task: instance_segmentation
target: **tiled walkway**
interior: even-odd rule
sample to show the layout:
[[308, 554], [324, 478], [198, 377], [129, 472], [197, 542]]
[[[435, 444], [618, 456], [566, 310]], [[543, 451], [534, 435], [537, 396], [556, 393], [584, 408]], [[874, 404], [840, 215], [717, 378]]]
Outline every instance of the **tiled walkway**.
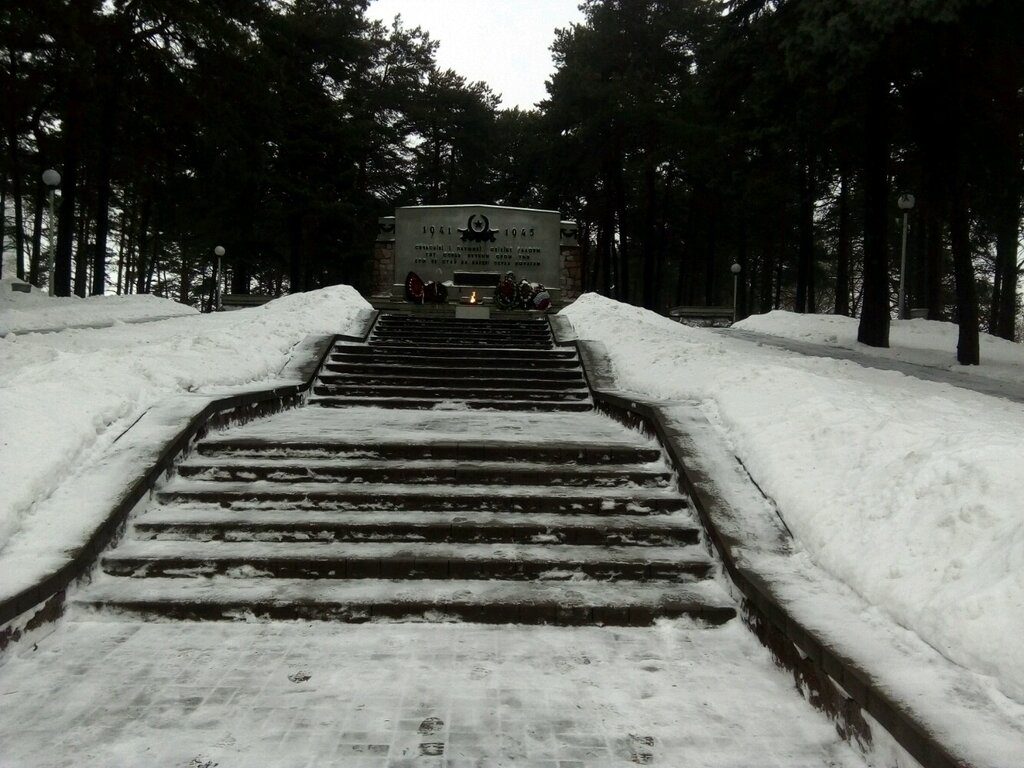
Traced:
[[713, 629], [677, 621], [646, 629], [563, 628], [430, 624], [166, 623], [68, 621], [37, 646], [17, 649], [0, 668], [0, 767], [11, 768], [61, 766], [152, 766], [188, 768], [242, 766], [523, 766], [566, 767], [650, 764], [675, 767], [863, 767], [863, 759], [837, 738], [834, 728], [795, 693], [790, 676], [774, 667], [766, 652], [737, 620]]

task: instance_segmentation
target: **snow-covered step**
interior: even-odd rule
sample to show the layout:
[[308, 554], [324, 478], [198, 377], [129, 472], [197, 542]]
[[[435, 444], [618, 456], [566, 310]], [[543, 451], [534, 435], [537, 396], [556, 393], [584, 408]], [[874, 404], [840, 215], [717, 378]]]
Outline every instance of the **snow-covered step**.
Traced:
[[572, 372], [575, 376], [582, 372], [578, 361], [574, 356], [520, 358], [512, 359], [501, 356], [484, 357], [480, 355], [472, 357], [456, 355], [457, 350], [449, 350], [447, 354], [437, 354], [436, 349], [433, 354], [420, 356], [404, 356], [390, 353], [339, 355], [332, 355], [325, 363], [322, 370], [330, 372], [343, 373], [353, 371], [374, 371], [382, 368], [415, 371], [426, 369], [456, 372], [460, 369], [469, 369], [474, 373], [483, 371], [488, 373], [511, 370], [521, 377], [527, 371], [533, 376], [556, 375], [560, 372]]
[[475, 386], [473, 382], [456, 385], [446, 385], [440, 382], [425, 383], [415, 386], [371, 385], [348, 383], [326, 385], [321, 383], [315, 384], [313, 390], [315, 395], [325, 397], [425, 398], [467, 401], [494, 400], [540, 401], [585, 400], [591, 395], [588, 388], [568, 384], [555, 388], [531, 389], [519, 387], [497, 386]]
[[463, 336], [488, 335], [494, 333], [526, 333], [550, 336], [550, 330], [547, 322], [502, 322], [498, 320], [491, 320], [474, 323], [459, 319], [443, 321], [424, 322], [418, 319], [406, 318], [398, 318], [394, 316], [382, 315], [373, 328], [374, 333], [412, 333], [416, 332], [453, 333]]
[[321, 385], [348, 384], [361, 384], [401, 386], [435, 385], [440, 384], [448, 386], [472, 386], [478, 388], [490, 388], [555, 389], [568, 386], [584, 386], [583, 372], [531, 370], [526, 376], [522, 371], [508, 369], [498, 373], [491, 371], [482, 372], [474, 369], [411, 369], [396, 366], [385, 372], [366, 372], [361, 368], [355, 368], [345, 373], [324, 372], [317, 377]]
[[231, 482], [263, 480], [281, 483], [323, 481], [358, 483], [414, 483], [488, 485], [551, 485], [596, 488], [624, 486], [649, 487], [668, 487], [673, 475], [664, 463], [609, 465], [576, 465], [499, 461], [411, 460], [401, 462], [374, 460], [315, 457], [298, 461], [291, 457], [227, 457], [193, 457], [177, 467], [177, 474], [183, 478]]
[[[341, 456], [352, 458], [405, 460], [412, 459], [442, 459], [460, 461], [525, 461], [567, 464], [630, 464], [656, 461], [662, 458], [661, 450], [649, 441], [634, 443], [607, 441], [576, 441], [550, 436], [530, 441], [500, 438], [486, 439], [474, 436], [457, 436], [447, 439], [429, 434], [410, 434], [405, 440], [395, 440], [382, 428], [379, 440], [371, 441], [361, 438], [344, 439], [335, 435], [311, 436], [283, 432], [279, 438], [261, 435], [249, 437], [236, 434], [206, 438], [197, 445], [196, 452], [203, 456], [261, 457], [273, 455], [306, 458]], [[423, 428], [430, 434], [432, 425]]]
[[586, 578], [611, 581], [689, 581], [707, 576], [713, 563], [699, 546], [649, 548], [625, 546], [436, 543], [428, 542], [219, 542], [146, 540], [128, 541], [101, 557], [102, 570], [111, 575], [144, 577], [232, 575], [242, 578], [319, 578], [567, 580]]
[[378, 337], [371, 339], [370, 343], [375, 345], [388, 344], [398, 346], [419, 346], [442, 347], [470, 350], [492, 348], [534, 350], [545, 350], [550, 348], [551, 344], [550, 340], [537, 337], [529, 337], [506, 335], [500, 335], [476, 338], [460, 338], [437, 334], [418, 334], [401, 337]]
[[451, 398], [440, 398], [352, 396], [348, 397], [315, 396], [310, 398], [309, 403], [329, 407], [370, 407], [416, 409], [448, 408], [459, 405], [469, 409], [528, 411], [588, 411], [594, 408], [589, 400], [572, 401], [568, 400], [527, 400], [515, 399], [501, 400], [497, 399], [459, 400]]
[[691, 511], [655, 516], [618, 516], [478, 513], [471, 515], [444, 512], [363, 510], [349, 513], [314, 510], [301, 513], [291, 509], [248, 510], [244, 514], [209, 505], [172, 505], [156, 507], [145, 512], [133, 525], [133, 535], [140, 539], [183, 540], [187, 539], [241, 541], [361, 541], [478, 543], [493, 542], [528, 544], [679, 546], [698, 543], [700, 530]]
[[72, 599], [73, 609], [192, 620], [297, 619], [360, 622], [375, 620], [446, 621], [571, 625], [646, 626], [661, 618], [691, 617], [714, 625], [735, 617], [734, 603], [714, 580], [679, 584], [618, 582], [613, 587], [601, 582], [544, 582], [455, 580], [451, 581], [427, 581], [239, 579], [216, 577], [189, 579], [99, 579]]
[[348, 363], [323, 369], [318, 378], [328, 384], [332, 380], [342, 380], [348, 378], [355, 380], [380, 377], [391, 379], [398, 378], [435, 380], [439, 378], [458, 380], [504, 381], [517, 379], [527, 376], [530, 381], [555, 381], [564, 380], [577, 381], [583, 378], [582, 370], [578, 365], [558, 368], [532, 368], [525, 372], [522, 368], [496, 365], [485, 368], [470, 366], [463, 368], [436, 364], [429, 361], [420, 361], [420, 365], [409, 361], [382, 362], [378, 363]]
[[440, 339], [448, 343], [492, 343], [504, 341], [536, 343], [551, 346], [551, 333], [545, 328], [497, 328], [488, 330], [484, 329], [469, 331], [462, 329], [437, 327], [425, 328], [405, 327], [388, 324], [384, 325], [379, 324], [374, 330], [370, 341], [381, 341], [403, 343], [409, 340], [426, 339]]
[[355, 386], [379, 388], [412, 387], [421, 388], [442, 387], [446, 389], [461, 388], [474, 391], [559, 390], [586, 389], [586, 384], [581, 372], [573, 377], [557, 378], [538, 378], [519, 372], [508, 377], [496, 377], [467, 369], [454, 375], [447, 372], [431, 376], [425, 376], [412, 372], [397, 372], [387, 375], [367, 375], [355, 370], [345, 374], [327, 373], [318, 376], [318, 386], [328, 388], [340, 386], [351, 387]]
[[368, 345], [345, 344], [336, 344], [331, 353], [331, 360], [344, 361], [354, 358], [369, 360], [384, 358], [419, 358], [429, 360], [433, 359], [435, 363], [443, 361], [446, 366], [454, 360], [463, 362], [474, 361], [478, 362], [495, 361], [508, 363], [513, 361], [516, 366], [533, 362], [576, 363], [576, 350], [499, 348], [487, 349], [451, 349], [445, 345], [415, 345], [391, 343]]
[[375, 329], [386, 327], [420, 329], [453, 329], [463, 333], [484, 333], [492, 329], [505, 330], [531, 330], [549, 332], [549, 326], [546, 318], [540, 317], [525, 319], [507, 318], [503, 315], [494, 314], [488, 319], [476, 319], [445, 317], [429, 317], [421, 315], [382, 313], [374, 327]]
[[686, 501], [670, 490], [639, 488], [602, 488], [593, 490], [552, 486], [543, 488], [515, 486], [497, 488], [485, 485], [446, 485], [427, 488], [400, 484], [357, 484], [332, 482], [280, 484], [262, 480], [228, 483], [183, 479], [175, 479], [156, 495], [160, 501], [203, 501], [229, 505], [245, 502], [274, 502], [308, 506], [341, 508], [367, 506], [382, 510], [399, 509], [542, 512], [577, 512], [595, 514], [653, 514], [684, 509]]

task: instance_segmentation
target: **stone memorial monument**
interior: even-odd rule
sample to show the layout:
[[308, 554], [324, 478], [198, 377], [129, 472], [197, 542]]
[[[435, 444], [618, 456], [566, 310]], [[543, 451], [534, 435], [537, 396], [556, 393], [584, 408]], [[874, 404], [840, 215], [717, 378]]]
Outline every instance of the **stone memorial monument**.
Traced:
[[580, 294], [581, 270], [576, 222], [563, 221], [557, 211], [469, 204], [453, 205], [410, 206], [396, 209], [395, 216], [381, 218], [375, 250], [373, 295], [403, 297], [405, 276], [412, 271], [425, 280], [447, 284], [449, 300], [455, 302], [465, 301], [474, 294], [487, 304], [498, 282], [508, 272], [514, 273], [515, 279], [544, 284], [556, 304], [570, 301]]

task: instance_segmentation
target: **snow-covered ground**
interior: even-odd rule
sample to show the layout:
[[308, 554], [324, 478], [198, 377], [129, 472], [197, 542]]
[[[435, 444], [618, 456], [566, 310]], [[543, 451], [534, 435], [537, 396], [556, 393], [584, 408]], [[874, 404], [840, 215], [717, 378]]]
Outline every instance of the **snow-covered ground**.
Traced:
[[859, 319], [834, 315], [809, 315], [777, 310], [761, 315], [754, 315], [734, 325], [735, 329], [868, 353], [877, 358], [900, 361], [948, 370], [959, 376], [973, 376], [1024, 384], [1024, 345], [1014, 343], [986, 334], [980, 336], [980, 366], [962, 366], [955, 361], [959, 328], [954, 323], [920, 320], [892, 320], [890, 328], [890, 348], [870, 348], [857, 342]]
[[[0, 336], [57, 330], [69, 327], [107, 326], [151, 320], [155, 318], [198, 316], [198, 311], [190, 306], [148, 295], [90, 297], [86, 299], [75, 297], [50, 297], [47, 292], [16, 279], [0, 279]], [[29, 294], [14, 290], [14, 284], [30, 288]]]
[[[0, 553], [24, 522], [70, 475], [83, 470], [140, 416], [163, 399], [182, 393], [208, 393], [234, 386], [272, 381], [289, 361], [292, 349], [308, 335], [344, 331], [367, 303], [348, 285], [284, 297], [259, 308], [205, 315], [166, 299], [147, 296], [53, 299], [40, 293], [15, 293], [6, 280], [0, 284], [0, 329], [6, 329], [0, 343], [0, 459], [4, 480], [0, 485]], [[32, 333], [33, 329], [59, 326], [107, 325], [99, 328], [74, 328], [57, 333]], [[178, 314], [183, 317], [147, 322], [142, 320]]]
[[[581, 338], [600, 340], [607, 346], [619, 386], [655, 400], [699, 400], [763, 490], [774, 499], [799, 543], [816, 563], [956, 663], [992, 679], [997, 688], [1017, 702], [1024, 702], [1024, 646], [1014, 639], [1024, 636], [1024, 490], [1019, 469], [1024, 466], [1024, 414], [1017, 404], [957, 388], [838, 360], [812, 358], [681, 325], [650, 312], [587, 294], [566, 310]], [[846, 326], [831, 317], [780, 317], [746, 321], [746, 326], [823, 341], [822, 328]], [[951, 357], [948, 328], [928, 329], [927, 321], [912, 321], [914, 349], [900, 349], [899, 325], [889, 354]], [[1005, 353], [1007, 370], [1014, 354]]]
[[140, 767], [293, 768], [299, 766], [543, 767], [656, 765], [674, 768], [857, 768], [898, 764], [876, 748], [871, 764], [838, 736], [834, 727], [793, 692], [792, 677], [772, 664], [769, 654], [738, 621], [711, 630], [681, 621], [665, 622], [653, 629], [581, 628], [437, 624], [355, 625], [325, 623], [150, 622], [66, 622], [33, 653], [14, 658], [0, 669], [0, 688], [5, 716], [0, 718], [0, 764], [5, 768]]
[[[774, 498], [802, 548], [821, 566], [956, 663], [990, 678], [1004, 694], [1024, 704], [1024, 647], [1015, 639], [1024, 636], [1024, 490], [1018, 470], [1024, 465], [1024, 413], [1013, 403], [944, 385], [835, 360], [807, 357], [679, 324], [643, 310], [587, 294], [566, 311], [582, 338], [602, 340], [610, 352], [620, 387], [654, 399], [699, 401], [765, 492]], [[309, 333], [344, 332], [366, 304], [350, 287], [337, 287], [284, 298], [258, 308], [214, 315], [195, 315], [149, 323], [136, 321], [180, 311], [172, 302], [145, 297], [59, 301], [11, 293], [0, 306], [0, 326], [9, 329], [0, 342], [0, 462], [6, 482], [0, 484], [0, 545], [35, 527], [25, 524], [69, 477], [98, 458], [140, 415], [168, 396], [272, 381], [289, 360], [291, 349]], [[952, 363], [950, 328], [922, 320], [894, 326], [890, 355], [935, 355]], [[825, 343], [849, 322], [832, 318], [774, 316], [744, 322], [773, 324], [774, 332]], [[1003, 360], [1004, 375], [1021, 380], [1024, 363], [1018, 347], [986, 343], [982, 360]], [[39, 334], [16, 330], [115, 321], [116, 326]]]

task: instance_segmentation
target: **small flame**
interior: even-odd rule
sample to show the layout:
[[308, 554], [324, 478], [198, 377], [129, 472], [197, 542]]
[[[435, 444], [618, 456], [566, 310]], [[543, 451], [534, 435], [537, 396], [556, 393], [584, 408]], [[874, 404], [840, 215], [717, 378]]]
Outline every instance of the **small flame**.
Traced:
[[477, 295], [476, 291], [472, 291], [470, 296], [469, 299], [469, 303], [472, 304], [476, 304], [478, 301]]

